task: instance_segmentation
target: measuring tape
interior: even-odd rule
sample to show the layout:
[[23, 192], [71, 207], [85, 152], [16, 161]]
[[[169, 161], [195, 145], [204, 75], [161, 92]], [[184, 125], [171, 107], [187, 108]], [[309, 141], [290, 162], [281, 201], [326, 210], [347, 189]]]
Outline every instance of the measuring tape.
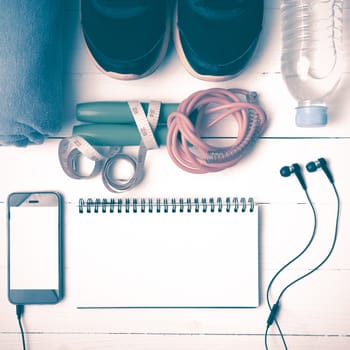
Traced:
[[[137, 158], [122, 152], [122, 147], [100, 147], [98, 148], [93, 146], [81, 136], [75, 136], [63, 139], [60, 143], [58, 151], [60, 164], [65, 173], [70, 177], [76, 179], [83, 179], [92, 178], [102, 171], [102, 180], [106, 188], [112, 192], [122, 192], [131, 189], [140, 183], [144, 176], [144, 167], [147, 151], [159, 147], [154, 136], [154, 130], [156, 129], [159, 117], [161, 104], [157, 101], [150, 102], [146, 115], [140, 102], [133, 101], [128, 103], [141, 137], [141, 141], [138, 152]], [[127, 179], [116, 179], [113, 174], [120, 160], [128, 161], [132, 168], [132, 175]], [[93, 170], [88, 174], [82, 174], [79, 168], [79, 162], [81, 157], [85, 157], [94, 162]]]

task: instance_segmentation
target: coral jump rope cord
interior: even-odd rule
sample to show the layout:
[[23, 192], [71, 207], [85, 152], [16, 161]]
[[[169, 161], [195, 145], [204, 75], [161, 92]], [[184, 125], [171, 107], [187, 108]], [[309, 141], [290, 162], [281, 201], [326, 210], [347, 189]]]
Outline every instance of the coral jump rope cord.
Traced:
[[[179, 105], [177, 110], [169, 115], [167, 124], [168, 128], [167, 141], [167, 148], [169, 155], [176, 165], [187, 172], [199, 174], [203, 173], [220, 171], [234, 165], [248, 153], [265, 130], [267, 125], [267, 119], [264, 110], [257, 104], [257, 93], [241, 89], [213, 88], [196, 92], [191, 95], [187, 98]], [[202, 133], [226, 118], [234, 118], [238, 126], [238, 132], [236, 140], [229, 146], [222, 147], [210, 145], [201, 138]], [[195, 110], [198, 114], [194, 125], [189, 118], [189, 117]]]
[[[259, 137], [266, 130], [267, 121], [265, 113], [262, 108], [258, 105], [256, 93], [240, 89], [234, 89], [213, 88], [207, 90], [199, 91], [191, 95], [175, 108], [173, 103], [166, 108], [171, 111], [167, 119], [167, 135], [160, 139], [166, 139], [168, 152], [172, 160], [182, 169], [192, 173], [202, 173], [220, 171], [235, 164], [250, 151]], [[148, 117], [144, 116], [144, 106], [137, 102], [121, 103], [110, 102], [106, 103], [97, 102], [90, 105], [86, 103], [78, 109], [80, 121], [89, 122], [93, 129], [86, 134], [77, 132], [71, 137], [63, 139], [59, 146], [59, 158], [62, 168], [67, 175], [75, 179], [90, 178], [95, 176], [102, 171], [102, 177], [107, 189], [113, 192], [119, 192], [131, 189], [142, 181], [144, 172], [145, 151], [158, 147], [156, 140], [147, 146], [149, 138], [154, 140], [161, 105], [157, 102], [151, 102], [148, 107]], [[224, 147], [212, 146], [205, 142], [201, 134], [226, 118], [233, 118], [238, 126], [238, 134], [235, 141], [232, 145]], [[125, 126], [136, 130], [129, 138], [127, 146], [141, 143], [138, 160], [123, 152], [120, 138], [122, 131]], [[118, 159], [124, 159], [132, 165], [133, 172], [128, 179], [119, 179], [114, 177], [114, 171], [119, 163]], [[88, 174], [82, 174], [78, 163], [82, 155], [95, 162], [94, 169]], [[151, 116], [157, 117], [157, 122], [151, 125]], [[197, 118], [194, 126], [191, 121], [189, 116]], [[136, 120], [142, 115], [142, 123]], [[135, 135], [140, 137], [135, 142]], [[121, 116], [121, 123], [117, 122]]]

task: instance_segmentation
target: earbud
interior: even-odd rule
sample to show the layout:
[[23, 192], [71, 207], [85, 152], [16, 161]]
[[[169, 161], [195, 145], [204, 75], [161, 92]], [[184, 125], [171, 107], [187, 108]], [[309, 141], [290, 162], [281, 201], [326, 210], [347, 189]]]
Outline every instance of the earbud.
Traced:
[[285, 166], [280, 169], [280, 172], [281, 176], [286, 177], [290, 176], [293, 172], [295, 174], [299, 181], [303, 189], [306, 190], [307, 186], [302, 174], [301, 168], [298, 163], [294, 163], [290, 166]]
[[328, 167], [327, 162], [324, 158], [319, 158], [318, 160], [313, 162], [309, 162], [306, 166], [306, 168], [309, 172], [313, 172], [317, 171], [318, 168], [321, 168], [324, 172], [331, 183], [334, 183], [334, 179]]

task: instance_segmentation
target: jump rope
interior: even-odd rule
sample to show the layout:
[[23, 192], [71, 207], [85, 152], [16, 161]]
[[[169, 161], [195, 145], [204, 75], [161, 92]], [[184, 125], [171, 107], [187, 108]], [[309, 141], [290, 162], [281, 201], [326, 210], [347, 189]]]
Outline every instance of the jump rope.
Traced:
[[[59, 149], [59, 156], [62, 168], [72, 178], [88, 178], [94, 176], [102, 170], [103, 181], [108, 189], [113, 192], [121, 192], [131, 188], [140, 183], [144, 175], [144, 163], [147, 150], [156, 148], [165, 143], [170, 157], [177, 166], [188, 172], [196, 174], [221, 171], [238, 163], [254, 146], [267, 127], [267, 119], [264, 110], [259, 106], [256, 93], [241, 89], [233, 89], [213, 88], [206, 90], [195, 92], [178, 105], [174, 104], [158, 104], [157, 108], [155, 103], [149, 105], [146, 117], [145, 105], [137, 102], [101, 102], [83, 103], [77, 106], [77, 120], [84, 123], [73, 128], [73, 137], [62, 140]], [[206, 141], [202, 134], [227, 118], [233, 119], [238, 127], [237, 136], [232, 144], [228, 146], [215, 146]], [[121, 183], [112, 178], [113, 168], [122, 157], [131, 163], [134, 173], [130, 178]], [[78, 158], [83, 155], [95, 162], [94, 170], [89, 175], [82, 175], [79, 170]], [[122, 147], [139, 144], [143, 147], [136, 158], [122, 152]], [[111, 147], [108, 151], [100, 151], [101, 147]], [[150, 115], [156, 119], [151, 125], [150, 120]]]
[[[264, 131], [266, 127], [266, 116], [264, 112], [257, 103], [255, 93], [250, 93], [245, 90], [234, 89], [230, 90], [220, 89], [212, 89], [205, 91], [200, 91], [192, 95], [182, 102], [176, 112], [170, 114], [168, 121], [167, 149], [170, 157], [181, 169], [193, 173], [198, 173], [215, 172], [223, 170], [236, 164], [251, 148], [256, 143], [257, 139]], [[227, 147], [223, 147], [213, 146], [202, 140], [201, 134], [227, 117], [233, 117], [236, 121], [238, 125], [238, 133], [236, 141], [231, 145]], [[189, 117], [194, 111], [198, 111], [195, 125], [192, 124]], [[211, 120], [206, 116], [215, 114], [214, 118]], [[242, 101], [240, 96], [246, 97], [246, 101]]]
[[331, 185], [336, 198], [337, 206], [334, 233], [331, 246], [328, 252], [321, 262], [309, 271], [289, 283], [282, 289], [273, 305], [272, 305], [270, 297], [271, 289], [278, 276], [288, 267], [306, 253], [312, 244], [315, 238], [317, 229], [317, 217], [315, 208], [308, 193], [307, 186], [302, 174], [300, 166], [296, 163], [289, 167], [287, 166], [283, 167], [280, 172], [282, 176], [287, 177], [294, 173], [299, 181], [306, 196], [309, 205], [312, 211], [313, 219], [313, 227], [311, 236], [308, 242], [301, 252], [279, 269], [272, 278], [269, 283], [266, 292], [266, 299], [270, 313], [267, 320], [264, 338], [265, 349], [269, 350], [268, 341], [268, 335], [269, 329], [272, 324], [275, 324], [282, 342], [284, 349], [288, 350], [288, 348], [284, 334], [278, 321], [278, 316], [281, 306], [281, 300], [286, 291], [291, 287], [316, 271], [329, 259], [334, 250], [338, 234], [338, 228], [340, 212], [340, 198], [336, 187], [334, 183], [334, 179], [324, 158], [320, 158], [315, 162], [309, 162], [305, 168], [310, 172], [314, 172], [318, 169], [321, 168], [327, 177]]

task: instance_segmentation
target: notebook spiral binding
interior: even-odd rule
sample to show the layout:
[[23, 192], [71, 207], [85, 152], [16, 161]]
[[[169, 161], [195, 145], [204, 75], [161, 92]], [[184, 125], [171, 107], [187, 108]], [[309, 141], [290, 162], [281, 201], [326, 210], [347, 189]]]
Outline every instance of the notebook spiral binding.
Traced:
[[96, 213], [100, 212], [104, 213], [108, 212], [112, 213], [115, 212], [120, 213], [124, 212], [129, 213], [161, 212], [207, 212], [220, 212], [224, 211], [229, 212], [231, 211], [236, 212], [253, 212], [255, 207], [254, 199], [250, 197], [247, 199], [243, 197], [240, 198], [236, 197], [223, 199], [219, 197], [215, 199], [212, 197], [210, 198], [192, 198], [170, 198], [172, 199], [164, 198], [143, 198], [137, 199], [139, 198], [96, 199], [89, 198], [85, 200], [81, 198], [79, 201], [79, 213]]

